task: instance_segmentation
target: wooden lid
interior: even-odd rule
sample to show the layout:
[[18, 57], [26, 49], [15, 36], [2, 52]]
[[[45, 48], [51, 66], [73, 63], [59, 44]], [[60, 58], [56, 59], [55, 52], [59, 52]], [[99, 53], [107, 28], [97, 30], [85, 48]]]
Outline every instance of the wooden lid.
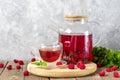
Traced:
[[65, 15], [64, 18], [87, 18], [87, 16], [85, 15]]

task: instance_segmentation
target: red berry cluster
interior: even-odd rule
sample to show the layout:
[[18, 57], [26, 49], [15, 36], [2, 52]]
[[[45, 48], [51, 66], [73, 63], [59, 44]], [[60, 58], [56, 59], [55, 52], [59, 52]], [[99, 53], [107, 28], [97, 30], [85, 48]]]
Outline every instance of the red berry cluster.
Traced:
[[[21, 66], [24, 65], [24, 61], [23, 60], [19, 60], [15, 59], [14, 60], [13, 59], [14, 63], [19, 63], [16, 65], [16, 69], [21, 69]], [[29, 73], [26, 69], [24, 72], [23, 70], [23, 75], [26, 76], [30, 75], [29, 74]], [[35, 60], [34, 61], [36, 60], [34, 59], [32, 58], [31, 61]]]
[[[15, 63], [19, 63], [16, 65], [16, 69], [21, 69], [21, 65], [25, 65], [24, 64], [23, 60], [19, 60], [15, 59], [12, 61]], [[5, 67], [9, 70], [12, 70], [12, 65], [7, 65], [7, 67]]]
[[[110, 68], [106, 68], [106, 72], [110, 72], [114, 71], [113, 74], [114, 77], [117, 78], [119, 77], [119, 73], [115, 70], [117, 70], [117, 66], [113, 66]], [[99, 72], [99, 76], [105, 76], [105, 70], [104, 72], [103, 70]]]
[[[78, 68], [82, 70], [86, 68], [85, 64], [81, 61], [79, 61], [76, 65]], [[71, 63], [69, 63], [68, 66], [69, 69], [74, 69], [75, 68], [75, 64]], [[56, 65], [58, 66], [62, 65], [62, 62], [57, 62]]]
[[[86, 68], [85, 64], [81, 61], [80, 61], [76, 64], [77, 68], [78, 68], [82, 70], [84, 70]], [[69, 70], [70, 69], [74, 69], [75, 67], [75, 65], [71, 63], [69, 64], [68, 65]]]
[[24, 65], [24, 64], [23, 60], [19, 60], [15, 59], [14, 60], [13, 59], [14, 63], [18, 63], [20, 65]]
[[[16, 63], [16, 69], [21, 69], [22, 67], [23, 64], [24, 66], [24, 61], [22, 60], [14, 59], [13, 62]], [[26, 76], [30, 75], [29, 74], [29, 73], [26, 69], [24, 72], [23, 70], [23, 75]], [[13, 66], [12, 68], [12, 65], [8, 64], [10, 65], [6, 65], [8, 66], [6, 67], [8, 70], [12, 70]], [[0, 63], [0, 68], [3, 68], [4, 66], [4, 64], [2, 63]], [[31, 61], [32, 62], [36, 61], [36, 58], [32, 58]], [[17, 65], [17, 63], [18, 63], [18, 64]]]
[[[12, 61], [15, 63], [19, 63], [16, 65], [16, 69], [21, 69], [22, 67], [20, 66], [24, 65], [24, 61], [23, 60], [19, 60], [15, 59]], [[23, 70], [23, 75], [26, 76], [30, 75], [29, 74], [29, 73], [26, 69], [24, 72]], [[7, 65], [6, 69], [7, 67], [7, 70], [12, 70], [13, 66], [12, 68], [12, 65], [8, 64], [10, 65]], [[4, 66], [4, 64], [2, 63], [0, 63], [0, 68], [3, 68]], [[31, 60], [33, 61], [34, 60], [35, 62], [35, 59], [32, 58]]]
[[[82, 70], [84, 70], [86, 68], [85, 64], [81, 61], [80, 61], [76, 64], [77, 68], [78, 68]], [[75, 65], [71, 63], [69, 64], [68, 65], [69, 70], [70, 69], [74, 69], [75, 67]]]

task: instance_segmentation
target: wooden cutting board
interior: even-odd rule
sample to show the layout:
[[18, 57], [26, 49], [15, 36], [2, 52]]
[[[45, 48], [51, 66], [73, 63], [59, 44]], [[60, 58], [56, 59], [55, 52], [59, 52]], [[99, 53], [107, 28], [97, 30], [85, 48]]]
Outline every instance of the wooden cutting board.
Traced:
[[27, 66], [27, 70], [31, 73], [35, 75], [49, 77], [75, 77], [88, 75], [95, 72], [97, 69], [97, 65], [94, 63], [92, 62], [88, 64], [84, 64], [86, 65], [86, 69], [82, 70], [76, 67], [74, 67], [76, 68], [72, 70], [67, 68], [67, 65], [61, 68], [56, 67], [54, 68], [49, 68], [51, 69], [39, 67], [33, 64], [29, 63]]

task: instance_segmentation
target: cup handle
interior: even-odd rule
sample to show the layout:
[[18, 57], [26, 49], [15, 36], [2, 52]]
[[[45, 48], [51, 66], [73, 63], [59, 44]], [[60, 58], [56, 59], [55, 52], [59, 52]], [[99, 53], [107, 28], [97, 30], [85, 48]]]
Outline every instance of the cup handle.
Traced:
[[34, 54], [38, 53], [35, 51], [39, 51], [35, 48], [31, 48], [31, 50], [30, 54], [35, 58], [38, 60], [41, 60], [40, 57], [39, 57]]

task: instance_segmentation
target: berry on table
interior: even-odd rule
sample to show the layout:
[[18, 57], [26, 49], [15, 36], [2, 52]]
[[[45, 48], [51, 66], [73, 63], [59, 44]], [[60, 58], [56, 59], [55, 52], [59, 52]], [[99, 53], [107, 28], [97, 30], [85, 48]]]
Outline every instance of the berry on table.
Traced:
[[111, 72], [111, 68], [106, 68], [106, 72]]
[[26, 69], [23, 73], [24, 76], [28, 76], [29, 74], [29, 73]]
[[8, 65], [7, 68], [9, 70], [13, 69], [12, 68], [12, 65]]
[[0, 68], [3, 68], [4, 66], [4, 64], [2, 63], [0, 63]]
[[79, 67], [77, 68], [80, 68], [82, 70], [86, 68], [85, 64], [81, 64], [77, 66]]
[[105, 76], [105, 70], [104, 72], [103, 70], [99, 72], [99, 76]]
[[116, 79], [117, 78], [119, 77], [119, 73], [115, 71], [114, 73], [113, 71], [113, 75]]
[[24, 64], [23, 60], [19, 60], [18, 62], [20, 65], [24, 65]]
[[79, 61], [77, 64], [84, 64], [83, 61]]
[[12, 60], [15, 62], [13, 63], [18, 63], [18, 60], [16, 59]]
[[81, 69], [82, 70], [86, 68], [85, 64], [81, 61], [80, 60], [77, 64], [77, 67]]
[[74, 69], [75, 67], [75, 65], [71, 63], [69, 63], [68, 66], [69, 69]]
[[99, 68], [103, 66], [102, 63], [97, 63], [97, 67], [99, 67]]
[[62, 61], [61, 63], [60, 61], [56, 63], [57, 66], [62, 65]]
[[31, 61], [32, 62], [36, 61], [36, 58], [32, 58]]
[[110, 68], [114, 71], [117, 70], [117, 66], [113, 66]]
[[22, 66], [18, 65], [17, 64], [16, 69], [21, 69], [21, 67]]

